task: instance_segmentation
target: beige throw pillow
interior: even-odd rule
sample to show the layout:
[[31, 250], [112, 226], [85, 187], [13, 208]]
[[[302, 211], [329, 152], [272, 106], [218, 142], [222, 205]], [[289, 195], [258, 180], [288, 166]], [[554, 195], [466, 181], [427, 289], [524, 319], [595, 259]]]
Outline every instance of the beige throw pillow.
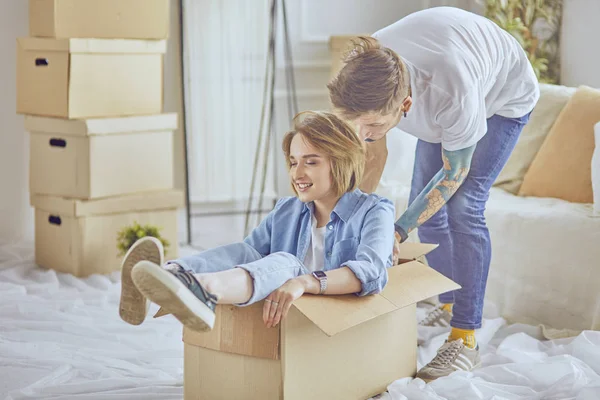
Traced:
[[540, 98], [530, 117], [529, 123], [525, 126], [513, 151], [507, 163], [496, 180], [494, 185], [514, 194], [518, 193], [524, 177], [532, 162], [543, 143], [557, 117], [568, 101], [575, 92], [577, 88], [547, 84], [540, 84]]
[[591, 179], [591, 160], [594, 149], [594, 126], [600, 119], [600, 90], [593, 89], [585, 86], [580, 86], [561, 112], [526, 174], [519, 192], [520, 196], [548, 197], [557, 198], [578, 203], [593, 203], [593, 199]]

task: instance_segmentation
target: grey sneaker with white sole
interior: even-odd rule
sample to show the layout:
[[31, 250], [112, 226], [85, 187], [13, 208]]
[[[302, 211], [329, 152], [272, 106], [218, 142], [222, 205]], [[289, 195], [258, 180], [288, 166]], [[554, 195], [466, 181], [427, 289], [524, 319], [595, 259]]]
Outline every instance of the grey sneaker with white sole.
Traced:
[[473, 349], [465, 346], [462, 339], [447, 341], [441, 347], [432, 361], [419, 370], [416, 377], [421, 379], [427, 383], [441, 377], [447, 376], [456, 371], [462, 370], [469, 371], [481, 365], [479, 350], [479, 346]]
[[134, 243], [128, 251], [123, 259], [121, 267], [121, 292], [119, 310], [120, 318], [133, 325], [139, 325], [145, 320], [149, 307], [149, 303], [143, 294], [137, 288], [134, 284], [131, 277], [131, 272], [134, 266], [139, 262], [143, 260], [147, 260], [159, 265], [164, 264], [164, 252], [162, 243], [157, 238], [151, 237], [143, 237]]
[[173, 264], [167, 269], [148, 261], [142, 261], [135, 265], [132, 271], [132, 278], [139, 291], [147, 298], [161, 307], [168, 313], [172, 314], [185, 326], [196, 331], [207, 331], [213, 328], [215, 320], [215, 309], [217, 302], [217, 298], [203, 288], [191, 271], [184, 270], [181, 266]]

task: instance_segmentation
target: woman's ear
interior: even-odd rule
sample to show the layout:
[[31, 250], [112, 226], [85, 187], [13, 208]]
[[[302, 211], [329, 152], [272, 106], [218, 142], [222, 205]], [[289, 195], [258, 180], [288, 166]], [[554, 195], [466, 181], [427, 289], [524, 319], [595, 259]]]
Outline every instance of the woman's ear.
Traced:
[[402, 104], [402, 111], [405, 113], [409, 112], [413, 102], [411, 96], [407, 96], [404, 100]]

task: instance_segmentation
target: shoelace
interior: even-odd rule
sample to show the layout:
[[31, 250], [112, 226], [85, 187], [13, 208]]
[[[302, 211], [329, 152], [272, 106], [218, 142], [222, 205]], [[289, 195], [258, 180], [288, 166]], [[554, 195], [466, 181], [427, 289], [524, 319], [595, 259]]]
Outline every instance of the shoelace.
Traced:
[[462, 340], [456, 340], [454, 341], [448, 342], [449, 344], [444, 350], [440, 351], [434, 359], [430, 364], [430, 366], [438, 368], [446, 368], [453, 363], [464, 346]]
[[178, 275], [179, 275], [184, 278], [188, 285], [194, 284], [193, 283], [197, 280], [193, 276], [191, 272], [180, 269], [182, 270], [177, 271]]
[[187, 284], [190, 285], [195, 282], [197, 283], [197, 281], [192, 272], [184, 269], [184, 268], [178, 265], [175, 266], [175, 267], [171, 269], [171, 272], [181, 277], [183, 277]]
[[426, 318], [421, 321], [421, 324], [426, 325], [430, 325], [442, 315], [444, 311], [441, 306], [438, 306], [430, 312], [427, 316]]

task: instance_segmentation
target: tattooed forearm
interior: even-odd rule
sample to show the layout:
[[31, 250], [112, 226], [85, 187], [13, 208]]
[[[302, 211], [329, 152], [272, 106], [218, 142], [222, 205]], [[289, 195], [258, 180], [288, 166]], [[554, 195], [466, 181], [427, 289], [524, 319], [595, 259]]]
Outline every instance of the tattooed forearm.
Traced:
[[425, 222], [439, 210], [444, 205], [446, 200], [443, 197], [442, 193], [437, 189], [433, 189], [427, 196], [427, 205], [425, 209], [419, 216], [417, 220], [417, 225], [421, 225]]
[[405, 237], [408, 233], [424, 223], [442, 208], [457, 190], [464, 181], [468, 173], [475, 146], [466, 149], [457, 151], [442, 151], [443, 167], [433, 178], [403, 214], [396, 223], [396, 229], [400, 235]]

